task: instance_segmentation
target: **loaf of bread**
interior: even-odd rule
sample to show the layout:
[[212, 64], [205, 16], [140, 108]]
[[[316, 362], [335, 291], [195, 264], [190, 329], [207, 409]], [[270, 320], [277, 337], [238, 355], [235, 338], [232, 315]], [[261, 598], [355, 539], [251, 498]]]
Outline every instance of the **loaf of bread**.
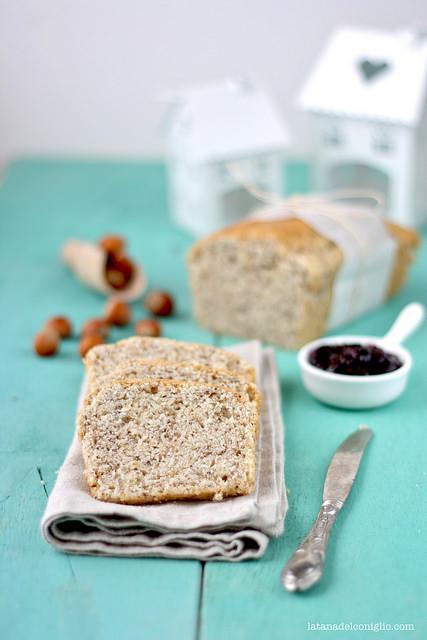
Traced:
[[[227, 228], [198, 241], [189, 252], [188, 262], [193, 299], [194, 316], [200, 324], [214, 332], [248, 338], [255, 338], [289, 348], [298, 348], [307, 342], [320, 336], [326, 331], [331, 304], [334, 281], [343, 261], [343, 255], [340, 248], [300, 219], [286, 218], [272, 221], [246, 221]], [[395, 264], [390, 280], [388, 295], [394, 294], [403, 283], [419, 240], [417, 232], [387, 222], [390, 233], [396, 238], [398, 247]]]
[[[87, 480], [92, 496], [103, 501], [131, 504], [157, 503], [171, 500], [194, 499], [221, 499], [227, 496], [245, 495], [253, 491], [255, 482], [256, 438], [260, 403], [251, 401], [246, 393], [239, 393], [223, 386], [190, 381], [180, 382], [150, 378], [146, 380], [105, 383], [90, 391], [78, 416], [78, 432], [81, 442]], [[257, 392], [254, 387], [251, 392], [256, 396]]]
[[93, 347], [88, 353], [85, 359], [85, 363], [88, 377], [89, 386], [97, 385], [108, 380], [112, 370], [120, 365], [136, 359], [151, 360], [165, 360], [177, 363], [199, 364], [245, 376], [248, 381], [253, 382], [255, 378], [255, 370], [251, 365], [235, 354], [212, 346], [172, 340], [164, 338], [154, 338], [134, 336], [111, 345], [101, 345]]

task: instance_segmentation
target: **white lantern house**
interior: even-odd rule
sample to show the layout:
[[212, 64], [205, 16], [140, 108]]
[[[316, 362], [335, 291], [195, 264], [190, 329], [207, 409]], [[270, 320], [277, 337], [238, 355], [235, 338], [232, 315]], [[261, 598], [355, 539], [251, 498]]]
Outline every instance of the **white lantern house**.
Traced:
[[283, 152], [288, 140], [288, 135], [284, 125], [269, 97], [265, 92], [241, 80], [229, 80], [218, 84], [192, 88], [174, 97], [168, 128], [168, 152], [170, 187], [170, 201], [172, 216], [177, 224], [194, 234], [200, 236], [242, 219], [259, 203], [230, 172], [230, 165], [237, 165], [240, 173], [248, 183], [273, 194], [281, 194], [283, 187]]
[[392, 32], [361, 28], [341, 28], [334, 33], [316, 62], [303, 87], [297, 103], [311, 117], [317, 163], [316, 188], [322, 190], [346, 187], [372, 188], [384, 192], [386, 216], [397, 222], [415, 226], [427, 221], [427, 118], [426, 99], [427, 77], [427, 36], [418, 33], [405, 31]]

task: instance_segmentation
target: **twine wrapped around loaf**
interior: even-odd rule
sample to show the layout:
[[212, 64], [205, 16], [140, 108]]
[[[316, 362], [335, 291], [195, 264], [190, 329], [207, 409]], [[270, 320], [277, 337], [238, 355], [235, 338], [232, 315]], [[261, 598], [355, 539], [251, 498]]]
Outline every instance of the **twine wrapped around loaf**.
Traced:
[[[331, 190], [323, 193], [299, 194], [285, 198], [278, 194], [266, 192], [247, 180], [239, 166], [235, 164], [228, 164], [228, 169], [233, 178], [240, 184], [255, 198], [266, 205], [252, 213], [250, 217], [256, 219], [278, 219], [284, 216], [293, 216], [298, 217], [302, 214], [306, 213], [330, 219], [342, 226], [354, 239], [359, 245], [362, 253], [364, 249], [363, 237], [355, 233], [353, 229], [348, 225], [343, 214], [343, 208], [347, 215], [369, 218], [383, 216], [384, 199], [381, 193], [373, 190], [363, 189], [349, 189]], [[360, 204], [356, 205], [347, 203], [337, 204], [341, 201], [349, 199], [366, 200], [372, 200], [375, 205], [368, 207]]]
[[[330, 328], [361, 313], [383, 302], [386, 297], [388, 284], [396, 253], [396, 244], [385, 223], [383, 207], [383, 197], [380, 193], [367, 189], [344, 189], [312, 194], [296, 195], [286, 198], [278, 194], [265, 192], [248, 180], [237, 164], [229, 164], [228, 169], [232, 177], [247, 190], [250, 194], [264, 205], [250, 214], [249, 218], [253, 220], [278, 220], [282, 218], [293, 217], [300, 218], [321, 234], [335, 243], [343, 252], [344, 262], [334, 284], [335, 299], [330, 317]], [[375, 266], [379, 284], [375, 299], [367, 292], [365, 266], [372, 264], [374, 250], [381, 258]], [[344, 294], [343, 279], [348, 278], [350, 263], [354, 264], [354, 278]], [[369, 207], [361, 201], [371, 200], [373, 204]], [[340, 309], [339, 304], [345, 304], [346, 309]], [[348, 200], [358, 200], [351, 204]]]
[[140, 267], [134, 264], [134, 271], [131, 279], [128, 284], [122, 289], [116, 289], [109, 284], [106, 278], [106, 270], [107, 254], [102, 248], [95, 244], [86, 241], [78, 240], [69, 240], [63, 246], [61, 250], [61, 257], [63, 261], [74, 273], [78, 279], [89, 287], [109, 297], [118, 297], [123, 300], [129, 302], [137, 299], [141, 297], [146, 287], [147, 283], [145, 275]]

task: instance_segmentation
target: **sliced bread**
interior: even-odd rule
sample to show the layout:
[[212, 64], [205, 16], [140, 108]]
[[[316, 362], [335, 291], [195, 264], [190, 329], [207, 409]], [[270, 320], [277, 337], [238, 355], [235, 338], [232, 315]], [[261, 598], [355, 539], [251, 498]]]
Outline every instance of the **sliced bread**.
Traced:
[[204, 365], [187, 363], [177, 363], [172, 361], [162, 360], [157, 361], [151, 360], [130, 360], [112, 369], [105, 377], [103, 383], [123, 380], [132, 381], [151, 378], [180, 381], [189, 380], [201, 383], [205, 382], [214, 385], [222, 385], [238, 392], [244, 392], [251, 394], [254, 388], [253, 384], [249, 383], [243, 374], [232, 373], [224, 369], [218, 369]]
[[246, 394], [233, 391], [223, 386], [200, 383], [148, 379], [144, 381], [123, 381], [104, 384], [90, 392], [78, 417], [78, 432], [81, 442], [87, 480], [92, 495], [99, 500], [130, 504], [156, 503], [184, 499], [202, 500], [209, 499], [220, 500], [227, 496], [245, 495], [253, 491], [255, 483], [256, 438], [259, 415], [259, 402], [251, 402]]
[[135, 336], [110, 345], [101, 345], [93, 347], [86, 356], [85, 363], [90, 386], [99, 384], [108, 379], [112, 370], [121, 364], [137, 359], [150, 360], [163, 360], [184, 363], [199, 364], [225, 370], [231, 373], [242, 375], [252, 383], [255, 379], [255, 370], [251, 365], [235, 354], [214, 346], [172, 340], [164, 338], [152, 338]]

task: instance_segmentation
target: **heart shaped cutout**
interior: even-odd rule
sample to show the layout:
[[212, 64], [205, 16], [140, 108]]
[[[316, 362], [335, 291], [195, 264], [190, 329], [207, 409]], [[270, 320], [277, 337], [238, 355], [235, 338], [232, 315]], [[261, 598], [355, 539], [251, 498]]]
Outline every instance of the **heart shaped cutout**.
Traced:
[[385, 61], [374, 61], [366, 59], [362, 60], [358, 63], [359, 70], [360, 70], [365, 81], [369, 82], [383, 73], [390, 68], [390, 64]]

